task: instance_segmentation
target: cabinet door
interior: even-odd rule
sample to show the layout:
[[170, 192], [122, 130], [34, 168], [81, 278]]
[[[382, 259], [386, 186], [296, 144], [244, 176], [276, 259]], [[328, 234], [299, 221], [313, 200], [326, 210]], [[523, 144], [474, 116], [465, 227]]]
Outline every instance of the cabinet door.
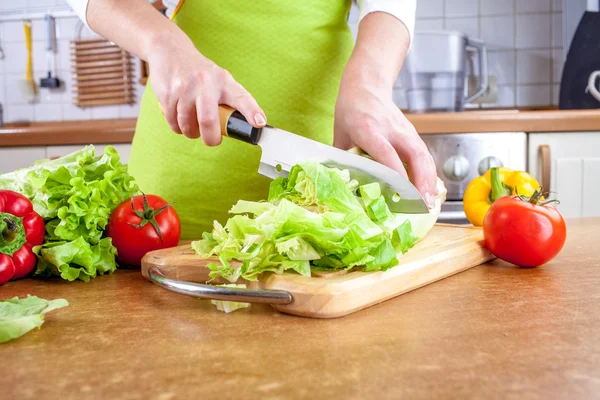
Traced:
[[0, 148], [0, 174], [9, 172], [30, 166], [37, 160], [45, 158], [45, 147], [15, 147], [13, 148]]
[[[600, 202], [596, 200], [600, 197], [600, 132], [572, 132], [570, 133], [537, 133], [529, 134], [529, 171], [541, 184], [545, 178], [550, 180], [550, 189], [560, 201], [558, 208], [565, 217], [583, 217], [600, 216]], [[545, 161], [549, 169], [549, 176], [544, 176], [543, 165]]]
[[[64, 156], [78, 150], [82, 149], [85, 146], [79, 145], [68, 145], [64, 146], [48, 146], [46, 149], [47, 158], [56, 158]], [[121, 162], [127, 164], [131, 150], [131, 144], [116, 144], [112, 145], [119, 153], [121, 157]], [[99, 144], [100, 145], [95, 145], [96, 153], [99, 154], [104, 150], [105, 145]]]

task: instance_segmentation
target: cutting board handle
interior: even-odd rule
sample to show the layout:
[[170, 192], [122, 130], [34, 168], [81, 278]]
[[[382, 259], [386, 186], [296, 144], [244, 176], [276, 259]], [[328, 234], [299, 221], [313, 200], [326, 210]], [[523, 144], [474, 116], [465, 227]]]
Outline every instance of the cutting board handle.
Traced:
[[291, 303], [293, 299], [290, 293], [280, 290], [250, 289], [210, 285], [181, 281], [169, 278], [163, 274], [158, 266], [153, 266], [148, 271], [148, 275], [151, 281], [160, 286], [169, 290], [182, 294], [198, 298], [229, 301], [255, 303], [278, 304], [284, 305]]

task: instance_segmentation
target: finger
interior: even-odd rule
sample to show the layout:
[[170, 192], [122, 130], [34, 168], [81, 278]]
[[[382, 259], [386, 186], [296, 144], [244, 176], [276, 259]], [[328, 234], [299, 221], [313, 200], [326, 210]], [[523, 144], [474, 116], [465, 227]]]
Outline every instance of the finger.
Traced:
[[193, 139], [200, 137], [200, 133], [196, 111], [196, 105], [194, 100], [180, 99], [177, 105], [177, 119], [179, 127], [182, 133], [187, 137]]
[[394, 147], [401, 158], [407, 162], [411, 181], [423, 196], [427, 204], [431, 209], [435, 204], [434, 196], [438, 194], [436, 182], [437, 180], [437, 174], [434, 160], [421, 139], [417, 138], [408, 139], [403, 143], [394, 142]]
[[356, 144], [364, 151], [371, 156], [374, 160], [391, 168], [405, 177], [408, 177], [407, 173], [396, 150], [385, 137], [379, 134], [373, 134], [369, 135], [359, 135], [360, 139]]
[[208, 146], [218, 146], [222, 141], [222, 137], [219, 124], [218, 103], [213, 91], [205, 90], [200, 97], [196, 98], [196, 104], [197, 120], [200, 130], [200, 134], [204, 143]]
[[240, 84], [232, 78], [225, 83], [220, 101], [221, 103], [226, 104], [238, 110], [246, 119], [250, 124], [257, 128], [264, 127], [267, 122], [265, 114], [251, 94]]
[[171, 103], [165, 102], [166, 106], [162, 107], [162, 102], [160, 103], [163, 114], [166, 120], [172, 131], [180, 135], [182, 132], [179, 126], [177, 118], [177, 101]]

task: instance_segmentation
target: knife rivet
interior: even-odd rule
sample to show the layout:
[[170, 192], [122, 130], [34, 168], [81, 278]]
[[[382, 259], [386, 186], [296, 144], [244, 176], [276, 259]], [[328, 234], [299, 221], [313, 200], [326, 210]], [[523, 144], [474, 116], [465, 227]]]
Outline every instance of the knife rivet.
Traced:
[[277, 164], [275, 168], [278, 173], [280, 173], [282, 170], [283, 169], [281, 165], [279, 164]]
[[395, 202], [399, 202], [400, 200], [400, 195], [397, 193], [395, 193], [392, 197], [392, 201]]

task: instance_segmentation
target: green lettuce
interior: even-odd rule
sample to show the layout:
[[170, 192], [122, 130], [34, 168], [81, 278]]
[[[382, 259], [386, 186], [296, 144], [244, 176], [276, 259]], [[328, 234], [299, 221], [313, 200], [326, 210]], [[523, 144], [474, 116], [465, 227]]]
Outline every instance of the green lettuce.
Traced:
[[[211, 278], [223, 277], [233, 283], [241, 278], [248, 280], [257, 280], [259, 275], [265, 272], [281, 273], [291, 271], [310, 277], [312, 269], [325, 270], [336, 270], [360, 267], [367, 271], [384, 271], [398, 264], [398, 257], [407, 251], [434, 226], [445, 191], [442, 184], [443, 193], [437, 198], [435, 210], [424, 218], [416, 219], [412, 216], [391, 213], [384, 199], [378, 182], [361, 186], [349, 176], [348, 171], [331, 168], [312, 162], [304, 162], [293, 167], [287, 178], [278, 178], [271, 183], [268, 202], [251, 202], [240, 200], [229, 212], [234, 215], [223, 226], [215, 220], [212, 232], [204, 232], [203, 239], [192, 243], [192, 248], [204, 258], [216, 256], [220, 263], [209, 265]], [[422, 225], [413, 229], [414, 221]]]
[[44, 315], [50, 311], [70, 305], [65, 299], [58, 299], [49, 301], [35, 296], [27, 295], [27, 297], [20, 299], [17, 297], [0, 301], [0, 344], [19, 337], [36, 328], [40, 328], [44, 321]]
[[27, 168], [0, 175], [0, 188], [16, 191], [26, 196], [32, 201], [34, 208], [46, 221], [46, 237], [44, 245], [35, 248], [39, 260], [35, 275], [43, 276], [56, 275], [68, 280], [78, 279], [86, 281], [95, 276], [113, 272], [116, 268], [116, 250], [109, 239], [103, 237], [111, 213], [120, 203], [134, 195], [138, 190], [134, 180], [127, 172], [127, 165], [121, 164], [118, 152], [111, 146], [106, 146], [102, 155], [95, 155], [95, 147], [91, 145], [56, 160], [42, 160]]

